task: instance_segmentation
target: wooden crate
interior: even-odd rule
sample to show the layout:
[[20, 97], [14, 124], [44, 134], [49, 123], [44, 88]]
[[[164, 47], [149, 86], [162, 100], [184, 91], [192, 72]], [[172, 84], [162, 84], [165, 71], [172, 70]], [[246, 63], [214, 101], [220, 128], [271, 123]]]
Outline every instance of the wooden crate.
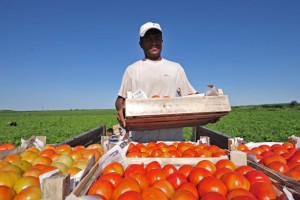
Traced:
[[127, 98], [125, 102], [126, 130], [145, 130], [169, 128], [189, 127], [203, 125], [216, 122], [220, 118], [228, 114], [231, 110], [228, 95], [212, 96], [189, 95], [185, 97], [163, 98], [157, 98], [137, 99]]

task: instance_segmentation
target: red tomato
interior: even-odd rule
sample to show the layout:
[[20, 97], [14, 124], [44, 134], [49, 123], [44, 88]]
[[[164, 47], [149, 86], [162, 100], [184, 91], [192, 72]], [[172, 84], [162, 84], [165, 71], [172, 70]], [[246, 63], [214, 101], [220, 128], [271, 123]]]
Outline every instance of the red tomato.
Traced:
[[154, 161], [150, 162], [148, 165], [147, 163], [146, 170], [147, 172], [153, 169], [160, 169], [161, 171], [162, 168], [160, 164], [159, 165], [158, 161]]
[[220, 180], [212, 176], [207, 176], [209, 177], [205, 177], [199, 182], [198, 187], [198, 193], [200, 197], [202, 197], [206, 194], [210, 192], [215, 192], [219, 193], [223, 195], [226, 195], [227, 193], [227, 189], [224, 183]]
[[198, 198], [197, 198], [190, 192], [187, 190], [180, 189], [176, 190], [170, 200], [198, 200]]
[[1, 185], [0, 188], [0, 200], [13, 200], [16, 193], [13, 189], [7, 186], [3, 185]]
[[122, 164], [118, 162], [112, 162], [110, 163], [104, 167], [103, 171], [103, 175], [104, 174], [111, 172], [115, 172], [121, 175], [122, 177], [124, 173], [124, 169]]
[[146, 175], [146, 176], [149, 181], [150, 185], [152, 185], [155, 181], [162, 180], [166, 179], [166, 176], [161, 169], [153, 169], [149, 171], [148, 171]]
[[165, 193], [168, 198], [172, 198], [171, 197], [175, 191], [174, 188], [171, 183], [170, 183], [166, 180], [159, 180], [155, 182], [154, 183], [152, 186], [153, 187], [159, 189]]
[[216, 167], [214, 163], [208, 160], [202, 160], [198, 162], [195, 167], [198, 168], [204, 168], [211, 172], [211, 173], [215, 173], [216, 169]]
[[103, 174], [100, 176], [99, 176], [98, 180], [106, 180], [108, 181], [115, 187], [122, 181], [123, 177], [119, 174], [115, 172], [108, 172], [110, 173]]
[[270, 146], [266, 144], [263, 144], [258, 147], [264, 152], [267, 151], [270, 151], [271, 150], [271, 146]]
[[239, 166], [239, 167], [235, 169], [235, 172], [242, 173], [240, 174], [244, 175], [248, 172], [254, 169], [254, 168], [251, 167], [246, 165], [241, 165], [243, 166]]
[[228, 190], [229, 191], [230, 191], [237, 188], [242, 188], [248, 190], [249, 190], [250, 186], [250, 182], [248, 181], [246, 177], [245, 177], [241, 174], [237, 172], [227, 172], [221, 179], [222, 181], [226, 186]]
[[162, 169], [162, 171], [166, 176], [166, 177], [171, 174], [178, 171], [176, 167], [174, 165], [170, 164], [166, 164]]
[[289, 168], [288, 165], [279, 161], [274, 161], [270, 163], [266, 166], [269, 168], [280, 173], [284, 173], [283, 174], [287, 172], [288, 170], [289, 172]]
[[267, 183], [272, 184], [270, 179], [267, 175], [262, 172], [258, 170], [254, 170], [256, 169], [252, 170], [246, 173], [245, 176], [248, 180], [251, 185], [257, 182], [263, 182]]
[[230, 172], [234, 171], [228, 168], [225, 167], [217, 169], [215, 173], [214, 172], [213, 176], [219, 179], [221, 179], [223, 175], [229, 172]]
[[185, 158], [190, 157], [195, 157], [196, 155], [196, 151], [192, 148], [190, 148], [186, 150], [182, 153], [182, 157], [187, 157]]
[[243, 151], [248, 150], [250, 149], [243, 143], [240, 143], [237, 148], [237, 150]]
[[164, 152], [160, 149], [155, 149], [150, 153], [150, 157], [161, 157], [161, 156], [163, 153]]
[[135, 191], [139, 193], [141, 192], [141, 188], [139, 184], [134, 178], [130, 177], [126, 177], [121, 181], [113, 191], [111, 200], [117, 200], [120, 196], [122, 194], [126, 192], [127, 191]]
[[199, 157], [203, 158], [212, 157], [212, 152], [210, 152], [210, 151], [206, 149], [204, 149], [197, 151], [196, 155], [195, 156], [195, 157]]
[[236, 168], [235, 163], [234, 165], [233, 161], [226, 159], [222, 159], [218, 161], [217, 161], [215, 165], [217, 170], [218, 169], [224, 167], [228, 168], [234, 171]]
[[209, 192], [205, 194], [201, 199], [202, 200], [227, 200], [225, 196], [217, 192]]
[[16, 148], [16, 146], [14, 144], [10, 143], [2, 143], [4, 144], [0, 144], [0, 152], [3, 151], [10, 150]]
[[104, 197], [106, 199], [111, 199], [113, 191], [114, 191], [114, 187], [112, 183], [106, 180], [98, 180], [94, 182], [93, 182], [88, 191], [88, 195], [100, 195]]
[[280, 161], [284, 163], [287, 163], [287, 161], [281, 156], [277, 154], [273, 154], [269, 155], [265, 157], [264, 156], [260, 162], [261, 164], [265, 165], [265, 166], [274, 161]]
[[244, 195], [239, 195], [241, 196], [237, 196], [231, 199], [232, 200], [257, 200], [257, 198], [255, 197]]
[[228, 200], [232, 200], [234, 198], [238, 196], [249, 196], [255, 198], [255, 197], [252, 193], [245, 189], [241, 188], [238, 188], [234, 189], [227, 193], [226, 197]]
[[295, 148], [295, 144], [291, 142], [287, 141], [283, 143], [282, 146], [283, 147], [287, 149], [291, 148]]
[[252, 184], [250, 189], [249, 191], [258, 199], [277, 199], [277, 194], [272, 185], [273, 184], [271, 184], [264, 182], [257, 182], [253, 184]]
[[197, 197], [198, 200], [199, 197], [197, 188], [193, 183], [189, 182], [185, 182], [187, 183], [182, 183], [184, 184], [180, 185], [178, 189], [181, 189], [186, 190], [190, 192], [196, 197]]
[[149, 187], [150, 183], [146, 176], [146, 175], [138, 173], [134, 173], [133, 175], [132, 173], [130, 177], [134, 178], [139, 184], [141, 188], [141, 190], [143, 190], [148, 187]]
[[289, 170], [289, 171], [285, 173], [285, 175], [296, 181], [300, 181], [300, 171], [295, 169], [293, 169]]
[[188, 182], [187, 178], [181, 173], [180, 172], [176, 172], [172, 174], [168, 176], [167, 176], [166, 180], [170, 182], [176, 191], [179, 187], [179, 186], [183, 184], [184, 183]]
[[143, 163], [141, 164], [131, 164], [125, 169], [124, 173], [124, 177], [128, 177], [132, 175], [131, 174], [135, 173], [146, 174], [146, 170]]
[[144, 189], [141, 194], [143, 200], [167, 200], [169, 199], [165, 193], [159, 189], [153, 187], [149, 187], [145, 189]]
[[213, 174], [209, 171], [207, 169], [201, 168], [194, 168], [190, 173], [188, 177], [187, 177], [189, 181], [190, 182], [194, 184], [194, 185], [198, 185], [201, 180], [205, 177], [209, 176], [213, 176]]
[[178, 170], [178, 172], [182, 173], [185, 177], [188, 177], [189, 174], [192, 169], [194, 169], [194, 167], [192, 165], [188, 164], [183, 164], [185, 165], [181, 165]]
[[170, 150], [169, 153], [171, 155], [171, 159], [172, 158], [182, 157], [182, 153], [177, 150]]
[[119, 200], [143, 200], [141, 194], [135, 191], [127, 191], [123, 193], [123, 195], [122, 193], [118, 199]]

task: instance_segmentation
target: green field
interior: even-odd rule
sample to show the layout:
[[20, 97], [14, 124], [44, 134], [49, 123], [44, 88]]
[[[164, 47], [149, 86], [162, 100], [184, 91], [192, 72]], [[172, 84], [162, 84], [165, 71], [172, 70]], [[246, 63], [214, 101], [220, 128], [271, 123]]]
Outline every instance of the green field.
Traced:
[[[26, 139], [33, 135], [40, 135], [47, 136], [47, 143], [57, 143], [97, 127], [100, 125], [105, 125], [107, 129], [117, 123], [116, 116], [116, 111], [112, 109], [105, 109], [101, 110], [74, 110], [52, 111], [0, 111], [0, 143], [11, 142], [19, 146], [21, 138]], [[206, 127], [230, 136], [242, 137], [247, 141], [259, 142], [260, 141], [285, 141], [289, 135], [293, 135], [300, 136], [300, 108], [298, 104], [283, 104], [252, 106], [232, 107], [232, 111], [227, 115], [221, 118], [217, 123], [205, 125]], [[192, 128], [187, 126], [184, 130], [185, 137], [188, 141], [192, 134]], [[8, 122], [16, 121], [18, 126], [10, 126]]]

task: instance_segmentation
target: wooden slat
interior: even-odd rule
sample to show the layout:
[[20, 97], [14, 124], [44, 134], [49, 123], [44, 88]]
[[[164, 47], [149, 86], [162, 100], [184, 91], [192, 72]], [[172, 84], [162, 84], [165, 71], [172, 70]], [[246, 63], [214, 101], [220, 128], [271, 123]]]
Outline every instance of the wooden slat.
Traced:
[[105, 125], [100, 125], [102, 126], [98, 127], [86, 132], [74, 137], [60, 143], [56, 144], [56, 146], [58, 146], [64, 144], [68, 144], [73, 147], [79, 145], [87, 146], [91, 144], [100, 143], [101, 139], [101, 136], [105, 135], [106, 130]]
[[64, 200], [66, 197], [70, 192], [70, 175], [68, 174], [64, 174], [62, 175], [56, 175], [52, 177], [47, 178], [43, 180], [42, 196], [42, 200], [54, 200], [52, 199], [59, 200]]
[[188, 114], [167, 115], [161, 116], [150, 116], [132, 117], [128, 117], [126, 120], [126, 129], [129, 130], [149, 130], [158, 129], [169, 128], [190, 127], [200, 125], [204, 125], [208, 123], [213, 123], [219, 119], [221, 117], [229, 113], [227, 112], [224, 112], [220, 113], [208, 113], [202, 114], [204, 113]]
[[228, 149], [228, 139], [231, 137], [225, 134], [219, 133], [221, 132], [214, 131], [205, 127], [199, 126], [197, 126], [195, 132], [194, 137], [195, 135], [195, 141], [201, 137], [199, 136], [206, 136], [210, 138], [210, 144], [212, 145], [216, 145], [221, 148], [224, 149]]

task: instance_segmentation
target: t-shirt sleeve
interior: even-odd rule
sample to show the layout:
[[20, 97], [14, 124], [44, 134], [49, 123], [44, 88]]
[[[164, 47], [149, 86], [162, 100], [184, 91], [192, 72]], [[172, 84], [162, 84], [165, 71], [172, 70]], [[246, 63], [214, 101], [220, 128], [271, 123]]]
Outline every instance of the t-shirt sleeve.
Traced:
[[127, 92], [132, 90], [131, 86], [130, 82], [131, 84], [131, 79], [129, 75], [128, 70], [126, 70], [123, 75], [123, 76], [120, 89], [119, 88], [118, 96], [120, 96], [124, 98], [127, 98]]

